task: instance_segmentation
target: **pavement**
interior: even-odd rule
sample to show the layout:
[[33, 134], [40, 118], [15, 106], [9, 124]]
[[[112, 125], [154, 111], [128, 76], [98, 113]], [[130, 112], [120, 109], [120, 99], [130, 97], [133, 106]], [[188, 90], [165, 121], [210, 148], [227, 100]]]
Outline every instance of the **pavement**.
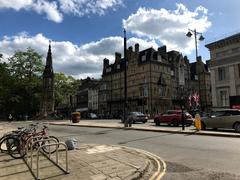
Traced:
[[[74, 150], [68, 151], [69, 174], [66, 174], [58, 168], [44, 156], [40, 154], [39, 166], [40, 164], [40, 179], [50, 179], [57, 180], [61, 179], [82, 180], [114, 180], [147, 179], [151, 180], [160, 179], [164, 176], [166, 169], [166, 164], [160, 157], [145, 151], [138, 149], [121, 146], [117, 146], [100, 144], [78, 144], [78, 148]], [[9, 180], [14, 179], [23, 180], [34, 179], [33, 174], [29, 171], [28, 167], [23, 159], [13, 159], [8, 154], [0, 153], [0, 180]], [[0, 123], [0, 136], [13, 129], [10, 123]], [[60, 150], [59, 153], [59, 163], [63, 168], [66, 164], [64, 151]], [[36, 155], [33, 156], [33, 173], [36, 173]], [[56, 155], [51, 155], [54, 160]]]
[[[208, 136], [212, 136], [229, 137], [240, 138], [240, 133], [237, 133], [232, 130], [226, 130], [224, 129], [216, 131], [210, 130], [196, 130], [195, 126], [185, 127], [185, 130], [182, 130], [182, 127], [173, 127], [165, 125], [157, 126], [156, 127], [152, 120], [149, 121], [151, 122], [144, 124], [133, 124], [132, 127], [127, 128], [127, 129], [132, 130], [146, 131], [159, 132], [169, 133], [180, 134], [203, 135]], [[126, 129], [123, 123], [120, 123], [120, 120], [82, 120], [81, 119], [79, 123], [73, 123], [69, 121], [71, 120], [57, 120], [53, 121], [46, 121], [46, 123], [48, 123], [52, 125], [64, 125], [73, 126], [90, 127], [105, 128], [109, 128]]]

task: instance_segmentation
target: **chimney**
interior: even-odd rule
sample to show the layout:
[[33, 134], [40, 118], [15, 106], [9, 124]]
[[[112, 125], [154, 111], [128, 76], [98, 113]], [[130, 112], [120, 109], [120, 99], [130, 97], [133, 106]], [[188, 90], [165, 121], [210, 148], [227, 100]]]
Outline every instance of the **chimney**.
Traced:
[[202, 62], [202, 57], [200, 56], [197, 57], [197, 62]]
[[115, 63], [120, 63], [121, 59], [121, 53], [117, 52], [115, 54]]
[[135, 52], [138, 53], [139, 51], [139, 44], [137, 42], [135, 45]]
[[106, 57], [103, 61], [103, 67], [104, 69], [109, 65], [109, 61]]
[[163, 46], [158, 48], [158, 53], [161, 54], [165, 54], [167, 51], [166, 46]]
[[131, 46], [127, 49], [131, 52], [133, 51], [133, 47]]

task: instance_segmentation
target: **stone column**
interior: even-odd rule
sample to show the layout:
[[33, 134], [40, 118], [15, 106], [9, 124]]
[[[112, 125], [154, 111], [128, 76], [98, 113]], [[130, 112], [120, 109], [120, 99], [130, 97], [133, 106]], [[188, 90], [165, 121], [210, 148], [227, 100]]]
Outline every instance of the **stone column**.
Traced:
[[228, 70], [229, 74], [229, 77], [230, 91], [229, 95], [232, 96], [236, 96], [236, 86], [235, 75], [234, 71], [235, 73], [234, 68], [234, 66], [232, 65], [230, 66], [229, 67], [229, 72]]
[[212, 92], [211, 90], [212, 96], [212, 103], [213, 107], [214, 107], [218, 106], [217, 101], [217, 97], [216, 92], [217, 94], [216, 89], [216, 78], [215, 74], [217, 71], [213, 69], [211, 69], [211, 76], [210, 74], [211, 80], [211, 88]]

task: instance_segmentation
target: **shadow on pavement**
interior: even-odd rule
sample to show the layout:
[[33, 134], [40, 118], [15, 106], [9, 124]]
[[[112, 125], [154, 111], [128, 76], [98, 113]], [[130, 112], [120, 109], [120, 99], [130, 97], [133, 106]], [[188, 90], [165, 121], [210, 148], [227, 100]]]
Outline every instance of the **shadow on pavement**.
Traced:
[[164, 134], [155, 136], [151, 136], [142, 138], [135, 139], [127, 141], [120, 142], [117, 144], [126, 144], [130, 142], [132, 142], [144, 140], [158, 137], [167, 136], [173, 135], [177, 133], [167, 133], [169, 134]]

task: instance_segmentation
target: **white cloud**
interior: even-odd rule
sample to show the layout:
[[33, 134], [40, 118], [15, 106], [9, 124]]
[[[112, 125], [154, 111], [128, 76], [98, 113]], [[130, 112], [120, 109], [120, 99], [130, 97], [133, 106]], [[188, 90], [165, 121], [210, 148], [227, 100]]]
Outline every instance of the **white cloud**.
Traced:
[[32, 0], [0, 0], [0, 8], [11, 8], [17, 10], [17, 11], [23, 8], [30, 6], [33, 2]]
[[78, 16], [90, 15], [91, 14], [104, 15], [107, 10], [109, 9], [116, 10], [116, 8], [123, 5], [123, 0], [57, 0], [53, 1], [43, 0], [0, 0], [0, 9], [13, 9], [17, 11], [22, 10], [31, 10], [35, 11], [39, 14], [46, 14], [47, 19], [58, 23], [63, 21], [63, 14], [72, 14]]
[[22, 9], [27, 10], [33, 10], [37, 12], [39, 14], [46, 14], [48, 20], [50, 20], [58, 23], [62, 21], [63, 19], [62, 13], [58, 10], [57, 2], [55, 1], [49, 2], [46, 0], [13, 0], [9, 1], [5, 0], [0, 0], [0, 9], [7, 8], [7, 9], [10, 8], [18, 11]]
[[36, 1], [33, 5], [32, 3], [32, 8], [38, 13], [40, 14], [45, 13], [46, 13], [48, 21], [49, 20], [51, 20], [58, 23], [62, 21], [63, 20], [63, 16], [58, 9], [57, 3], [55, 1], [51, 2], [51, 3], [44, 0], [40, 0]]
[[106, 10], [112, 8], [114, 11], [116, 7], [123, 5], [123, 0], [59, 0], [60, 6], [60, 8], [64, 13], [77, 15], [78, 16], [82, 16], [90, 14], [93, 14], [104, 15]]
[[178, 50], [184, 53], [189, 54], [194, 50], [194, 38], [187, 38], [185, 35], [189, 29], [198, 29], [196, 30], [203, 33], [211, 26], [211, 22], [208, 19], [208, 10], [202, 6], [197, 7], [194, 11], [188, 10], [186, 6], [182, 4], [176, 4], [178, 9], [171, 11], [173, 10], [168, 10], [163, 8], [159, 9], [153, 9], [139, 8], [137, 12], [131, 15], [125, 20], [123, 20], [123, 25], [127, 30], [141, 38], [145, 38], [155, 40], [164, 44], [168, 47], [169, 50]]
[[[123, 38], [118, 36], [108, 37], [102, 39], [98, 41], [88, 43], [80, 46], [68, 41], [52, 41], [52, 49], [54, 70], [57, 72], [63, 72], [69, 75], [79, 78], [83, 78], [87, 76], [96, 77], [100, 77], [102, 72], [103, 62], [103, 58], [108, 58], [112, 63], [115, 58], [115, 52], [119, 52], [123, 53]], [[1, 52], [4, 56], [5, 59], [13, 55], [15, 51], [19, 50], [24, 51], [29, 47], [33, 48], [44, 57], [43, 61], [45, 64], [45, 59], [47, 54], [49, 39], [42, 34], [38, 34], [34, 36], [29, 36], [25, 31], [15, 36], [10, 37], [6, 35], [0, 42], [0, 46]], [[128, 41], [128, 46], [132, 46], [136, 43], [140, 43], [140, 50], [151, 47], [157, 48], [156, 42], [152, 41], [146, 41], [141, 39], [135, 38], [130, 38]]]

